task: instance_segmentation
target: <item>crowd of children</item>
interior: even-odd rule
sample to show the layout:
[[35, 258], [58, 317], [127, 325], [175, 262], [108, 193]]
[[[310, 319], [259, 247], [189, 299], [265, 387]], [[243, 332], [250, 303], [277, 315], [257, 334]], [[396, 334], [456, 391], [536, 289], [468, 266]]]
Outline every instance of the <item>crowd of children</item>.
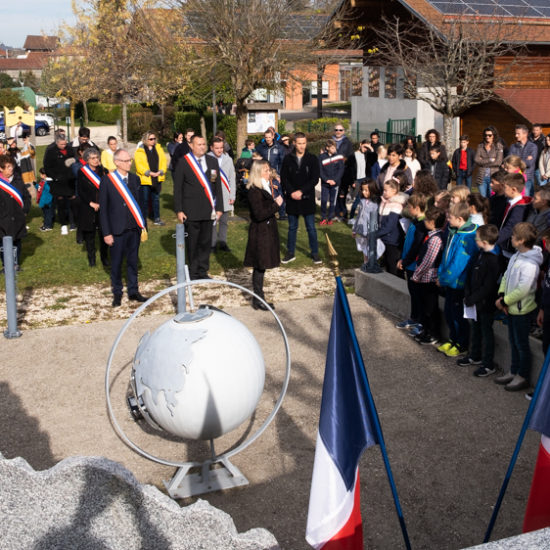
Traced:
[[[543, 248], [550, 247], [550, 190], [540, 186], [532, 198], [525, 195], [525, 180], [520, 159], [507, 156], [501, 169], [492, 174], [490, 197], [472, 191], [471, 170], [473, 152], [468, 146], [467, 136], [461, 136], [461, 147], [453, 155], [453, 169], [460, 183], [448, 190], [448, 174], [437, 166], [441, 148], [435, 144], [429, 152], [430, 161], [435, 167], [417, 170], [411, 187], [403, 170], [394, 170], [390, 179], [381, 184], [368, 177], [361, 185], [361, 198], [352, 231], [366, 264], [371, 254], [382, 255], [387, 272], [406, 278], [411, 307], [410, 316], [396, 325], [399, 329], [407, 329], [419, 344], [436, 346], [438, 351], [457, 360], [459, 366], [476, 365], [474, 376], [485, 377], [495, 374], [493, 322], [496, 316], [506, 320], [510, 345], [510, 362], [494, 380], [510, 392], [528, 388], [531, 363], [529, 335], [536, 323], [543, 328], [543, 349], [547, 350], [550, 340], [550, 269], [542, 282], [542, 292], [537, 295], [540, 269], [544, 262]], [[448, 337], [442, 338], [438, 304], [440, 295], [444, 298], [443, 311]]]

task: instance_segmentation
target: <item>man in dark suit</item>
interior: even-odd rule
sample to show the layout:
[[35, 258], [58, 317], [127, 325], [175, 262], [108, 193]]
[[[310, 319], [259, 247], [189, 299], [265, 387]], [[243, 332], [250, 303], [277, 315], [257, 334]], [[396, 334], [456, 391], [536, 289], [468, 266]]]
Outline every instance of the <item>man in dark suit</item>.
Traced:
[[189, 143], [190, 151], [178, 161], [174, 178], [174, 206], [179, 222], [186, 224], [187, 234], [187, 255], [191, 279], [209, 279], [208, 273], [213, 224], [223, 213], [223, 196], [218, 161], [214, 158], [206, 155], [206, 141], [202, 136], [194, 135]]
[[[116, 167], [116, 171], [103, 177], [100, 184], [99, 199], [100, 223], [105, 243], [110, 247], [111, 261], [111, 280], [113, 295], [112, 307], [121, 306], [122, 290], [123, 290], [121, 272], [123, 258], [126, 256], [128, 296], [131, 301], [145, 302], [146, 298], [139, 293], [138, 286], [138, 254], [142, 231], [145, 227], [145, 221], [138, 204], [139, 177], [134, 174], [128, 173], [133, 159], [125, 149], [119, 149], [114, 154], [113, 159]], [[127, 194], [125, 199], [124, 190]]]

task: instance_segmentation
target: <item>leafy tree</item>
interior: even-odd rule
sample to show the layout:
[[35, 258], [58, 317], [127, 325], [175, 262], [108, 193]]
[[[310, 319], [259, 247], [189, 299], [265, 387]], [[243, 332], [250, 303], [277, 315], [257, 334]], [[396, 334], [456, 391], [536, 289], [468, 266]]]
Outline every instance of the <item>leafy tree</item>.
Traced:
[[35, 92], [39, 90], [40, 82], [39, 78], [31, 71], [26, 71], [24, 72], [20, 72], [18, 80], [23, 83], [23, 86], [29, 87]]
[[10, 76], [6, 73], [0, 72], [0, 88], [8, 88], [17, 87], [18, 85], [11, 76]]
[[12, 109], [17, 106], [27, 107], [28, 106], [22, 97], [21, 93], [18, 91], [5, 88], [6, 89], [0, 89], [0, 108], [5, 107]]

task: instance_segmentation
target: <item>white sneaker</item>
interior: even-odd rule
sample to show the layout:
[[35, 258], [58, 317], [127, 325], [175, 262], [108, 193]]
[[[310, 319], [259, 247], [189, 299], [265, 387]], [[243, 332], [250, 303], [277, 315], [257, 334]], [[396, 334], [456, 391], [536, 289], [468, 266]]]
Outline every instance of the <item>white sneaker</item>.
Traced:
[[61, 228], [61, 235], [68, 235], [69, 231], [68, 232], [68, 227], [67, 225], [63, 225]]

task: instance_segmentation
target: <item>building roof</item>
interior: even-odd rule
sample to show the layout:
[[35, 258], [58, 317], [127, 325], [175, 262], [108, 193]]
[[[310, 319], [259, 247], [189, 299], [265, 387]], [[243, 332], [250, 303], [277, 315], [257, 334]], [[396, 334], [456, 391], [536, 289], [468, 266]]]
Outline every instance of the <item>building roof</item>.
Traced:
[[58, 37], [53, 36], [31, 35], [27, 35], [23, 48], [28, 51], [53, 51], [57, 48], [59, 40]]
[[541, 123], [546, 124], [550, 123], [550, 89], [503, 89], [495, 90], [496, 94], [516, 111], [533, 124], [534, 123]]
[[[326, 25], [331, 16], [324, 14], [311, 14], [289, 13], [288, 17], [284, 20], [281, 30], [281, 39], [292, 40], [302, 40], [306, 37], [309, 38], [319, 33]], [[185, 16], [188, 27], [185, 33], [193, 39], [204, 34], [204, 24], [202, 15], [195, 12], [186, 12]]]
[[23, 71], [34, 70], [41, 70], [46, 66], [50, 54], [42, 52], [31, 52], [24, 58], [0, 58], [0, 72], [10, 70], [19, 70]]
[[471, 19], [474, 32], [479, 32], [480, 25], [486, 24], [488, 33], [495, 29], [495, 23], [510, 24], [509, 40], [545, 44], [550, 43], [550, 5], [547, 0], [396, 0], [412, 13], [444, 34], [446, 27], [458, 18], [465, 22]]

